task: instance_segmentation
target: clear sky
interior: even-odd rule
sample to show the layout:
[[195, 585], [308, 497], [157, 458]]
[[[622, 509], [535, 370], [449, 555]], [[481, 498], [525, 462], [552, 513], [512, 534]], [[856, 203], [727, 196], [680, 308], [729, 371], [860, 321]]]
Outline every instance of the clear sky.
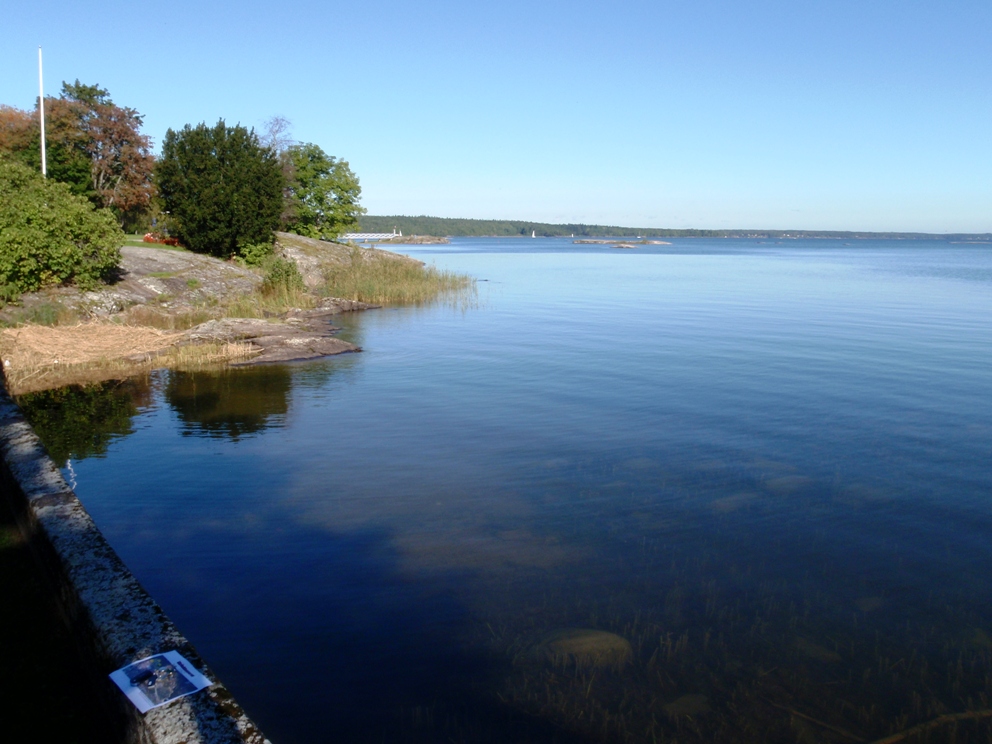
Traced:
[[93, 3], [3, 0], [0, 9], [0, 103], [31, 109], [37, 92], [37, 46], [44, 46], [46, 92], [56, 95], [63, 80], [102, 85], [117, 103], [138, 109], [157, 149], [167, 129], [220, 119], [257, 127], [274, 114], [292, 121], [294, 135], [348, 161], [362, 181], [363, 203], [371, 213], [598, 223], [651, 227], [852, 229], [992, 232], [992, 4], [987, 0], [835, 0], [820, 3], [689, 0], [668, 1], [506, 0], [501, 2], [368, 0], [361, 2], [152, 0]]

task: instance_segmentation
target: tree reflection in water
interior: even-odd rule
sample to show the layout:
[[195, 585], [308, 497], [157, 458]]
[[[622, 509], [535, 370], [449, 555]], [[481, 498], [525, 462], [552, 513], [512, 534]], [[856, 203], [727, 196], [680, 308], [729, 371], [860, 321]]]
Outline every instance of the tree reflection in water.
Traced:
[[149, 376], [141, 376], [121, 381], [110, 381], [84, 386], [72, 386], [22, 395], [17, 398], [17, 402], [58, 466], [64, 468], [68, 460], [104, 455], [112, 441], [133, 434], [132, 418], [152, 404], [153, 392]]
[[283, 426], [288, 408], [288, 398], [292, 383], [292, 375], [289, 367], [278, 365], [259, 366], [206, 372], [170, 372], [164, 391], [166, 400], [177, 414], [182, 425], [181, 433], [185, 436], [207, 436], [237, 440], [247, 435], [255, 434], [269, 428]]

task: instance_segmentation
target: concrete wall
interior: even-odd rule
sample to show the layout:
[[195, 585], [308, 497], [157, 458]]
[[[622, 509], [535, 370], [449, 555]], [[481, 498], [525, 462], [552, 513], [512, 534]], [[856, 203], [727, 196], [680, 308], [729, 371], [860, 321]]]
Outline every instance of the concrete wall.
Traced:
[[93, 670], [89, 683], [105, 709], [108, 724], [116, 741], [149, 744], [213, 744], [223, 742], [262, 744], [268, 741], [221, 683], [141, 715], [109, 679], [109, 672], [152, 654], [177, 649], [212, 680], [217, 680], [191, 645], [115, 554], [62, 476], [20, 411], [0, 383], [0, 480], [17, 513], [18, 522], [32, 550], [51, 582], [65, 621], [77, 643], [87, 669]]

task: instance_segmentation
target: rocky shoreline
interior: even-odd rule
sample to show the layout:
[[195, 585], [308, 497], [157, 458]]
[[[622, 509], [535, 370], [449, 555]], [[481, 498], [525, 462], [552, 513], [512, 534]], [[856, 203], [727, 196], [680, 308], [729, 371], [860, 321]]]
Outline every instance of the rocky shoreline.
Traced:
[[331, 298], [323, 301], [316, 309], [292, 311], [279, 321], [247, 318], [228, 318], [206, 321], [187, 332], [186, 337], [189, 343], [246, 343], [252, 347], [253, 355], [244, 361], [233, 362], [232, 367], [263, 363], [297, 361], [344, 353], [362, 351], [359, 347], [333, 336], [339, 329], [327, 321], [335, 315], [346, 312], [374, 309], [378, 306], [353, 301]]
[[[90, 367], [78, 380], [91, 381], [93, 365], [117, 368], [106, 375], [118, 375], [131, 364], [135, 371], [170, 364], [169, 357], [182, 348], [211, 345], [238, 349], [228, 362], [237, 365], [295, 361], [361, 351], [360, 347], [335, 337], [339, 329], [330, 322], [335, 315], [380, 307], [347, 299], [310, 297], [305, 308], [294, 308], [262, 317], [233, 317], [223, 309], [226, 304], [260, 293], [264, 280], [261, 273], [233, 262], [166, 247], [124, 246], [117, 280], [92, 292], [65, 286], [23, 296], [17, 306], [9, 305], [0, 310], [0, 320], [10, 327], [0, 334], [0, 352], [9, 381], [18, 364], [62, 369]], [[276, 247], [277, 255], [296, 264], [310, 292], [322, 284], [324, 266], [353, 260], [357, 249], [362, 260], [397, 260], [421, 263], [415, 259], [375, 248], [348, 246], [278, 233]], [[129, 329], [133, 340], [140, 331], [148, 337], [143, 344], [115, 344], [111, 337], [119, 329]], [[60, 345], [45, 338], [58, 332]], [[28, 349], [32, 332], [37, 337]]]

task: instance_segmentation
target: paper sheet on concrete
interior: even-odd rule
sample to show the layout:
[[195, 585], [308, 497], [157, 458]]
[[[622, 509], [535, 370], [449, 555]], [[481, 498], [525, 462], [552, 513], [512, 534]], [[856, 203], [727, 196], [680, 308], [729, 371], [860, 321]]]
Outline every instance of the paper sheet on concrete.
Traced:
[[193, 667], [191, 663], [175, 650], [142, 659], [111, 673], [110, 677], [138, 709], [142, 713], [209, 686], [212, 682]]

